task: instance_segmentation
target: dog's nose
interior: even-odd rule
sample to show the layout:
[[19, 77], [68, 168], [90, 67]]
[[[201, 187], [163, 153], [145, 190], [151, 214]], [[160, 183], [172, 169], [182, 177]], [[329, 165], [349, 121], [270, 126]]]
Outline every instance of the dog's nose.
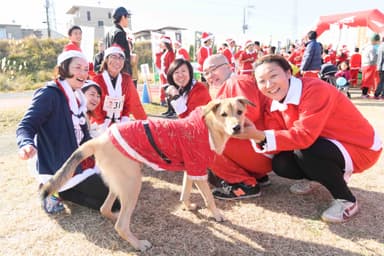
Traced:
[[232, 128], [233, 130], [233, 134], [238, 134], [240, 132], [241, 128], [242, 127], [238, 124]]

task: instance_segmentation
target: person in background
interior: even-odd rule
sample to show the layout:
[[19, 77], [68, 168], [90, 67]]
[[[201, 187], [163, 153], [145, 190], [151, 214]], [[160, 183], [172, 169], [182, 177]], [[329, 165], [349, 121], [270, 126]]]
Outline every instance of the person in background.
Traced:
[[68, 36], [70, 41], [69, 43], [65, 45], [63, 51], [67, 51], [71, 50], [82, 51], [80, 47], [81, 47], [82, 35], [82, 31], [80, 27], [76, 25], [71, 26], [68, 31]]
[[379, 74], [379, 81], [377, 85], [377, 88], [374, 95], [375, 99], [384, 99], [384, 35], [382, 38], [382, 42], [378, 48], [377, 53], [377, 70]]
[[[203, 71], [203, 66], [205, 59], [212, 55], [212, 49], [213, 39], [213, 35], [206, 32], [203, 32], [201, 36], [201, 41], [202, 45], [201, 46], [198, 50], [196, 55], [196, 59], [198, 63], [198, 71], [201, 72]], [[206, 80], [202, 74], [201, 78], [201, 82], [206, 82]]]
[[377, 47], [380, 42], [380, 37], [378, 34], [374, 34], [371, 38], [370, 43], [363, 48], [362, 53], [362, 74], [361, 89], [362, 93], [361, 97], [365, 98], [369, 98], [369, 93], [376, 90], [377, 72]]
[[123, 71], [125, 58], [124, 51], [118, 46], [113, 46], [106, 49], [104, 53], [104, 60], [100, 75], [98, 73], [93, 80], [100, 86], [102, 92], [101, 97], [101, 101], [94, 111], [94, 116], [90, 119], [91, 123], [95, 122], [99, 127], [100, 132], [103, 131], [113, 123], [126, 122], [130, 120], [130, 114], [136, 119], [145, 120], [147, 116], [142, 105], [137, 91], [130, 75]]
[[180, 42], [177, 40], [176, 39], [174, 43], [175, 53], [175, 59], [182, 58], [188, 61], [190, 61], [190, 57], [188, 51], [184, 48], [182, 46], [181, 42]]
[[227, 62], [231, 65], [233, 71], [234, 69], [235, 71], [235, 65], [234, 58], [230, 49], [227, 43], [226, 42], [222, 44], [221, 51], [219, 53], [223, 55], [227, 58]]
[[323, 53], [322, 46], [316, 41], [317, 37], [317, 32], [315, 31], [309, 31], [307, 35], [307, 39], [308, 39], [307, 43], [305, 45], [305, 49], [300, 67], [303, 77], [318, 77], [318, 72], [320, 71], [322, 63], [322, 51]]
[[[16, 137], [19, 150], [19, 157], [24, 160], [28, 159], [35, 163], [34, 170], [40, 186], [48, 181], [79, 146], [90, 138], [86, 118], [86, 99], [81, 89], [88, 76], [88, 63], [85, 56], [77, 50], [70, 50], [62, 53], [58, 56], [57, 67], [57, 78], [35, 92], [30, 106], [18, 126], [16, 132]], [[103, 203], [108, 193], [108, 189], [94, 167], [94, 163], [90, 158], [78, 165], [74, 176], [55, 194], [42, 200], [42, 205], [45, 211], [51, 214], [60, 212], [64, 210], [63, 200], [69, 201], [98, 210]], [[35, 155], [37, 160], [34, 162]]]
[[257, 53], [254, 47], [254, 42], [250, 40], [249, 40], [245, 42], [244, 48], [244, 52], [241, 53], [238, 60], [239, 62], [240, 70], [240, 74], [243, 75], [248, 75], [252, 77], [253, 79], [253, 65], [254, 63], [257, 59]]
[[134, 83], [136, 90], [137, 88], [137, 83], [139, 76], [138, 70], [139, 56], [133, 51], [135, 50], [134, 45], [134, 41], [132, 37], [128, 37], [128, 41], [131, 53], [131, 58], [130, 56], [131, 63], [132, 75], [132, 79]]
[[127, 38], [127, 34], [124, 28], [128, 28], [130, 20], [131, 14], [125, 7], [119, 7], [114, 10], [112, 15], [114, 26], [111, 31], [107, 33], [105, 41], [105, 47], [108, 48], [114, 45], [119, 45], [123, 49], [125, 57], [126, 58], [124, 62], [123, 72], [125, 72], [131, 75], [132, 73], [130, 57], [131, 57], [130, 50]]
[[349, 66], [348, 61], [342, 61], [338, 66], [338, 70], [335, 75], [335, 77], [344, 77], [347, 81], [348, 85], [350, 83], [351, 77], [350, 70]]
[[105, 46], [103, 41], [101, 40], [99, 41], [98, 42], [98, 46], [97, 44], [98, 52], [95, 54], [94, 59], [93, 66], [95, 74], [96, 73], [100, 73], [101, 71], [102, 62], [104, 58], [104, 54]]
[[[217, 155], [210, 167], [209, 178], [210, 183], [214, 186], [213, 194], [216, 198], [224, 200], [234, 200], [261, 196], [261, 186], [266, 186], [270, 184], [268, 174], [272, 169], [271, 162], [271, 155], [256, 154], [248, 140], [230, 139], [227, 143], [224, 151], [222, 155]], [[263, 127], [263, 108], [266, 97], [261, 94], [253, 78], [247, 75], [235, 75], [232, 70], [225, 57], [220, 54], [215, 54], [207, 58], [204, 64], [204, 73], [211, 88], [219, 88], [215, 98], [225, 98], [241, 96], [245, 97], [255, 104], [255, 107], [249, 106], [247, 108], [246, 117], [250, 120], [255, 123], [257, 127]]]
[[295, 194], [307, 194], [312, 192], [322, 184], [332, 195], [333, 201], [329, 208], [322, 213], [321, 217], [323, 221], [335, 223], [347, 221], [357, 214], [359, 208], [358, 203], [347, 184], [353, 173], [361, 173], [375, 164], [379, 159], [382, 149], [382, 143], [377, 132], [352, 102], [333, 86], [319, 79], [305, 78], [296, 78], [291, 75], [291, 67], [287, 60], [276, 54], [262, 57], [255, 65], [255, 76], [258, 87], [263, 94], [270, 99], [267, 103], [264, 115], [266, 129], [260, 129], [251, 122], [246, 121], [244, 132], [237, 137], [250, 139], [255, 151], [261, 153], [275, 152], [272, 162], [272, 169], [278, 175], [290, 179], [306, 179], [290, 187], [290, 191]]
[[354, 52], [350, 57], [349, 63], [350, 65], [351, 81], [351, 85], [352, 87], [356, 87], [358, 84], [358, 75], [361, 68], [361, 64], [362, 58], [361, 54], [359, 52], [359, 48], [357, 47], [355, 47]]
[[168, 83], [167, 78], [167, 74], [170, 64], [174, 61], [175, 57], [175, 54], [172, 47], [172, 42], [170, 37], [163, 34], [160, 38], [160, 47], [162, 51], [162, 53], [160, 57], [160, 79], [161, 83], [160, 94], [160, 103], [163, 107], [164, 106], [166, 105], [166, 97], [165, 90]]
[[167, 74], [167, 78], [169, 85], [167, 89], [167, 95], [169, 95], [169, 105], [171, 105], [178, 117], [181, 118], [187, 117], [193, 110], [199, 106], [205, 105], [212, 100], [208, 89], [203, 83], [196, 81], [193, 77], [193, 68], [190, 62], [184, 59], [179, 59], [174, 60], [170, 66]]

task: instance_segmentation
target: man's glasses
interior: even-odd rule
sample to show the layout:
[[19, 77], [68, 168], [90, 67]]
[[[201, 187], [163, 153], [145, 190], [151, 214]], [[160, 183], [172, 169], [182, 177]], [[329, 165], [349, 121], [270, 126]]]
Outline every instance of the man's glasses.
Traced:
[[205, 71], [202, 72], [204, 73], [202, 73], [204, 77], [207, 77], [211, 75], [213, 71], [214, 73], [218, 68], [222, 66], [227, 65], [227, 63], [223, 63], [218, 65], [217, 65], [213, 67], [209, 70]]

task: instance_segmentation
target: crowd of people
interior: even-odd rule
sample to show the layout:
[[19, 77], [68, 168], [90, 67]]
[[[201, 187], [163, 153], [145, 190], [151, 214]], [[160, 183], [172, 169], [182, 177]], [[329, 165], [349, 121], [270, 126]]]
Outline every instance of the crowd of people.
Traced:
[[[384, 43], [380, 44], [380, 37], [375, 33], [369, 45], [365, 46], [360, 54], [357, 47], [351, 55], [345, 46], [338, 53], [317, 41], [316, 31], [310, 31], [305, 42], [299, 45], [292, 44], [285, 50], [261, 46], [259, 41], [247, 40], [243, 47], [239, 47], [233, 38], [227, 39], [214, 54], [212, 48], [214, 38], [212, 34], [204, 32], [201, 37], [201, 45], [196, 54], [200, 80], [195, 79], [191, 58], [179, 41], [172, 42], [170, 36], [164, 35], [160, 38], [160, 50], [156, 55], [155, 63], [160, 75], [161, 85], [160, 104], [168, 107], [164, 117], [185, 118], [194, 110], [214, 99], [244, 96], [256, 105], [247, 107], [244, 131], [229, 140], [222, 155], [217, 155], [207, 168], [207, 178], [213, 187], [212, 192], [216, 198], [224, 200], [236, 200], [261, 196], [263, 186], [271, 185], [270, 173], [289, 179], [300, 180], [289, 188], [293, 194], [308, 194], [323, 185], [334, 198], [329, 208], [323, 212], [321, 218], [327, 222], [345, 222], [358, 213], [359, 203], [347, 184], [352, 174], [363, 172], [376, 163], [382, 151], [380, 136], [349, 99], [343, 95], [332, 85], [317, 78], [323, 64], [333, 64], [340, 70], [335, 75], [344, 78], [353, 86], [358, 86], [358, 73], [362, 71], [361, 88], [363, 97], [371, 96], [377, 99], [384, 97]], [[70, 41], [58, 56], [56, 71], [56, 79], [35, 92], [31, 105], [19, 124], [16, 132], [20, 158], [33, 161], [40, 186], [49, 180], [77, 147], [88, 140], [102, 134], [110, 125], [148, 118], [139, 97], [137, 89], [137, 56], [134, 52], [132, 39], [125, 32], [131, 14], [123, 7], [118, 7], [113, 14], [115, 26], [107, 35], [105, 42], [100, 41], [93, 63], [89, 63], [81, 50], [81, 27], [72, 26], [68, 33]], [[64, 209], [62, 199], [95, 209], [99, 209], [108, 193], [93, 159], [89, 158], [78, 167], [74, 176], [59, 192], [43, 200], [42, 205], [47, 213], [57, 213]], [[118, 211], [120, 206], [117, 199], [113, 209]]]

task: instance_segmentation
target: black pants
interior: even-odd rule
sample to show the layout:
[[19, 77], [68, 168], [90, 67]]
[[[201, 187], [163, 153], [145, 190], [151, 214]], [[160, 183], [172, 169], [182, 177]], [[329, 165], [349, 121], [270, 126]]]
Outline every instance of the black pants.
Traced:
[[327, 188], [335, 199], [344, 199], [350, 201], [355, 202], [355, 198], [346, 183], [343, 176], [345, 166], [342, 154], [335, 144], [325, 139], [319, 138], [313, 145], [306, 149], [291, 151], [285, 151], [275, 155], [272, 161], [272, 168], [277, 175], [291, 179], [301, 179], [305, 178], [310, 180], [317, 181]]
[[[60, 198], [64, 200], [70, 201], [74, 203], [94, 209], [99, 210], [108, 195], [109, 189], [104, 183], [101, 178], [99, 174], [95, 174], [90, 176], [86, 179], [74, 187], [59, 193]], [[116, 200], [112, 208], [113, 212], [120, 209], [120, 203]]]

